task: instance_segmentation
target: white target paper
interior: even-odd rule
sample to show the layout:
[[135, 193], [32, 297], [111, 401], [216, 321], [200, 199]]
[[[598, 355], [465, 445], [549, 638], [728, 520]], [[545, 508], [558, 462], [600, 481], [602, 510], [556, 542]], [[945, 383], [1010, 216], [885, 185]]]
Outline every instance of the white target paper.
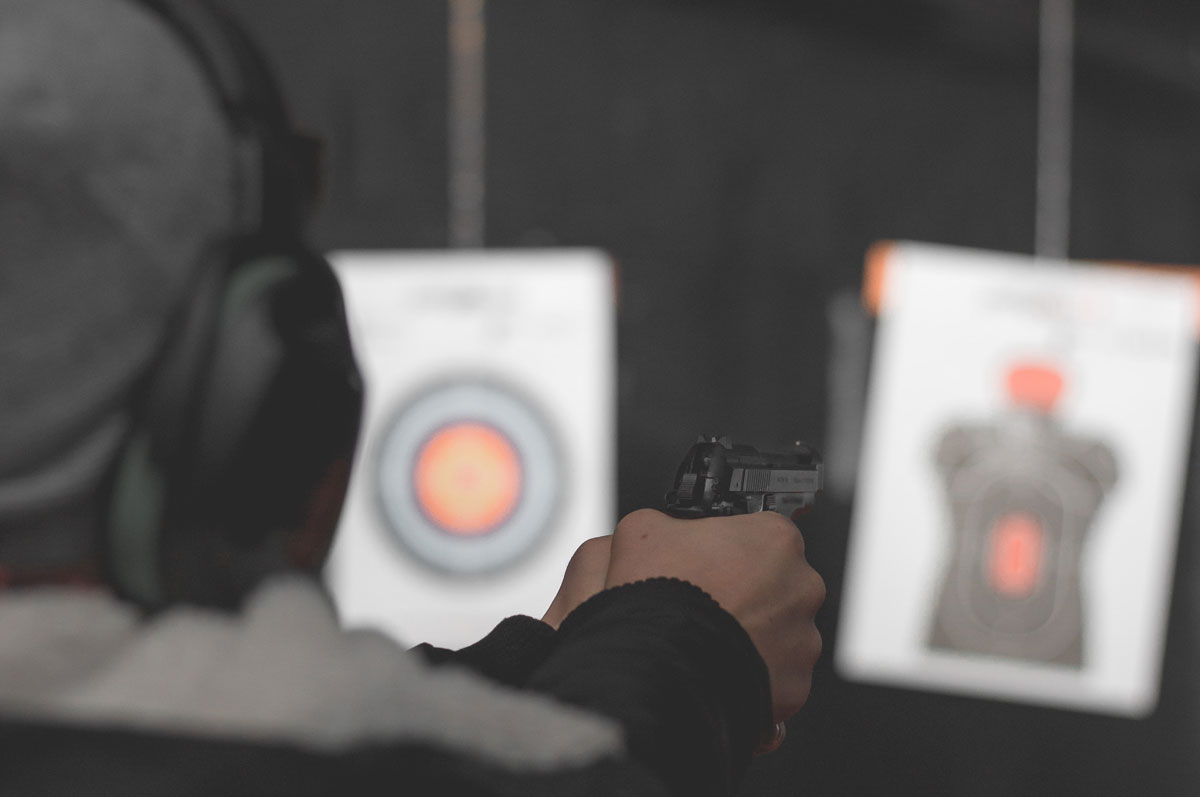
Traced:
[[1143, 715], [1154, 708], [1157, 694], [1194, 401], [1198, 291], [1190, 274], [1057, 261], [905, 242], [890, 247], [875, 261], [883, 280], [863, 454], [856, 500], [836, 664], [844, 677], [1118, 714]]
[[325, 575], [345, 625], [379, 629], [407, 644], [425, 642], [454, 649], [477, 641], [509, 614], [541, 616], [555, 595], [571, 555], [584, 540], [612, 532], [614, 506], [615, 338], [614, 273], [609, 258], [596, 250], [533, 250], [408, 252], [388, 251], [338, 252], [331, 257], [344, 290], [353, 341], [367, 387], [362, 436], [342, 517]]

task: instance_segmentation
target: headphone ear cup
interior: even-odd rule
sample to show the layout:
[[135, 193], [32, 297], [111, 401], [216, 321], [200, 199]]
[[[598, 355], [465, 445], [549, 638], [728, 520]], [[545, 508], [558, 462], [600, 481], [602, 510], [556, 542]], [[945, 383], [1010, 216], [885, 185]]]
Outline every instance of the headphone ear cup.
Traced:
[[163, 373], [174, 375], [151, 390], [152, 402], [189, 397], [171, 409], [157, 406], [146, 416], [157, 420], [132, 438], [114, 486], [114, 520], [122, 524], [111, 532], [115, 575], [128, 594], [152, 606], [181, 601], [232, 607], [267, 574], [296, 568], [314, 570], [322, 564], [343, 500], [361, 413], [362, 387], [352, 353], [338, 285], [327, 263], [311, 254], [258, 256], [228, 269], [212, 313], [203, 357], [186, 352], [197, 347], [182, 342], [173, 355], [192, 360], [190, 377], [183, 379], [181, 362], [163, 362]]
[[195, 282], [187, 292], [186, 300], [135, 399], [131, 429], [113, 470], [101, 556], [106, 578], [120, 594], [150, 608], [166, 602], [162, 577], [162, 533], [176, 491], [172, 485], [185, 477], [194, 410], [197, 405], [197, 378], [204, 370], [229, 262], [227, 246], [210, 248], [197, 270]]
[[139, 399], [131, 434], [113, 475], [106, 539], [102, 542], [107, 576], [118, 591], [150, 608], [183, 601], [232, 607], [269, 572], [293, 567], [315, 570], [323, 561], [343, 500], [362, 410], [362, 384], [352, 353], [340, 288], [328, 263], [298, 243], [305, 209], [315, 195], [319, 151], [314, 141], [292, 129], [279, 88], [260, 53], [227, 12], [214, 3], [189, 0], [139, 0], [162, 19], [195, 57], [227, 115], [240, 152], [235, 204], [239, 214], [236, 247], [218, 251], [197, 270], [198, 281]]
[[122, 596], [148, 606], [161, 603], [163, 594], [158, 544], [166, 495], [162, 469], [152, 461], [150, 437], [143, 428], [131, 434], [115, 468], [106, 525], [105, 545], [102, 554], [102, 565], [107, 580]]

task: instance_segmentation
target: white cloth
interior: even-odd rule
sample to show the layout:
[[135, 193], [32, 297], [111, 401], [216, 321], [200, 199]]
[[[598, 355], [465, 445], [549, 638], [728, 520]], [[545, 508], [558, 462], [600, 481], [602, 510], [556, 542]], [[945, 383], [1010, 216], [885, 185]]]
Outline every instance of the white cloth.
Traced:
[[518, 769], [534, 769], [586, 764], [621, 752], [624, 743], [616, 723], [538, 696], [501, 688], [463, 670], [431, 667], [378, 633], [340, 630], [328, 600], [314, 584], [295, 576], [273, 581], [255, 593], [240, 617], [192, 608], [176, 608], [142, 624], [134, 611], [101, 592], [41, 589], [0, 593], [0, 712], [80, 723], [99, 723], [291, 743], [318, 749], [341, 749], [369, 741], [423, 742]]

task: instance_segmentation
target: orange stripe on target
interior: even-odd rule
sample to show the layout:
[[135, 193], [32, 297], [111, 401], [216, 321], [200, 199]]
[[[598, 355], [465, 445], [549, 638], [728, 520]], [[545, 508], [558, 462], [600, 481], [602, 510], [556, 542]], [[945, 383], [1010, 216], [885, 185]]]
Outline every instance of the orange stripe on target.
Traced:
[[866, 254], [863, 289], [863, 303], [866, 309], [874, 315], [878, 315], [882, 306], [887, 285], [887, 275], [890, 258], [896, 247], [895, 243], [891, 241], [882, 241], [872, 245]]

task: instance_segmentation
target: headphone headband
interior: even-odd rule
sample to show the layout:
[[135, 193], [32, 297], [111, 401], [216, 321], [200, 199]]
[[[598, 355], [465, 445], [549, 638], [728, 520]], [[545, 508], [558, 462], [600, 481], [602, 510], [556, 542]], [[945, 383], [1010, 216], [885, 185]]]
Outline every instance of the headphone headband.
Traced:
[[209, 85], [233, 135], [236, 167], [235, 186], [236, 217], [242, 234], [256, 236], [265, 235], [278, 240], [296, 236], [320, 186], [320, 143], [315, 137], [296, 131], [290, 122], [277, 81], [264, 60], [239, 25], [226, 12], [208, 0], [136, 0], [161, 18], [190, 52]]

